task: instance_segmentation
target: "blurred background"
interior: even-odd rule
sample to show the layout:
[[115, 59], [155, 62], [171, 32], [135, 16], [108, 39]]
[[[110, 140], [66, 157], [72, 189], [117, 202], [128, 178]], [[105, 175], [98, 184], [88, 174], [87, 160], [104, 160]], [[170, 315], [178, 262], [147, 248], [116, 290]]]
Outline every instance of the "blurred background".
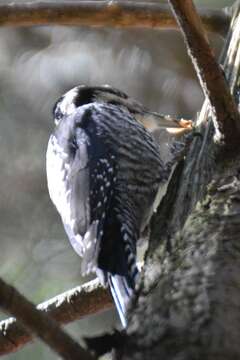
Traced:
[[[71, 247], [63, 230], [59, 217], [48, 196], [45, 171], [45, 155], [49, 135], [53, 127], [52, 108], [57, 98], [67, 90], [78, 84], [98, 85], [107, 83], [124, 91], [154, 111], [192, 119], [200, 109], [203, 101], [203, 96], [186, 51], [180, 34], [175, 31], [125, 30], [75, 28], [67, 27], [34, 27], [32, 28], [0, 28], [0, 167], [0, 276], [14, 285], [31, 300], [38, 303], [86, 281], [80, 275], [80, 260]], [[117, 325], [118, 320], [114, 310], [78, 321], [66, 328], [78, 339], [83, 335], [99, 333]], [[5, 356], [4, 359], [47, 359], [51, 360], [59, 358], [39, 342], [36, 341], [17, 353]], [[196, 5], [214, 8], [231, 5], [233, 1], [222, 0], [202, 1], [195, 1]], [[218, 55], [224, 40], [218, 35], [209, 35], [213, 47]], [[0, 313], [2, 319], [7, 316]]]

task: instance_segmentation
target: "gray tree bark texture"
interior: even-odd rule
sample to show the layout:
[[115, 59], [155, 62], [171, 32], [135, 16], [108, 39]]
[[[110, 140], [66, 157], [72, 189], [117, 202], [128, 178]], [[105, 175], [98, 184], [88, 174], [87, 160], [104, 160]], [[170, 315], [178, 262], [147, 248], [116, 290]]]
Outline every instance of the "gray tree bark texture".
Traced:
[[[138, 296], [132, 307], [129, 318], [128, 336], [122, 349], [117, 351], [116, 358], [127, 360], [199, 360], [221, 360], [240, 359], [240, 345], [239, 341], [240, 331], [240, 142], [231, 153], [225, 153], [224, 149], [214, 143], [214, 133], [209, 105], [206, 100], [197, 121], [202, 136], [195, 137], [190, 145], [185, 159], [179, 163], [172, 178], [166, 195], [152, 221], [151, 237]], [[240, 19], [238, 2], [221, 60], [231, 89], [238, 102], [239, 63]]]

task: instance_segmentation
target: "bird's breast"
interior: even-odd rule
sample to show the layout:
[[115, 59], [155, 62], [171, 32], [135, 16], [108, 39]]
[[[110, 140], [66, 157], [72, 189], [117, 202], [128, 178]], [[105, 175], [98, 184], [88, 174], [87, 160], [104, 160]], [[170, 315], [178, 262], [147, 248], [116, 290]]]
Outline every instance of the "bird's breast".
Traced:
[[53, 133], [49, 140], [46, 161], [48, 187], [50, 196], [60, 215], [65, 226], [69, 229], [68, 234], [70, 239], [77, 236], [83, 236], [89, 227], [90, 221], [89, 196], [89, 169], [87, 143], [82, 135], [82, 141], [79, 141], [78, 146], [74, 152], [68, 150], [71, 145], [71, 137], [63, 145]]
[[[59, 144], [55, 136], [51, 135], [48, 145], [46, 159], [47, 180], [49, 192], [50, 197], [56, 207], [58, 211], [65, 220], [69, 222], [71, 217], [70, 215], [69, 198], [70, 193], [69, 185], [70, 161], [69, 156]], [[62, 213], [64, 208], [64, 214]]]

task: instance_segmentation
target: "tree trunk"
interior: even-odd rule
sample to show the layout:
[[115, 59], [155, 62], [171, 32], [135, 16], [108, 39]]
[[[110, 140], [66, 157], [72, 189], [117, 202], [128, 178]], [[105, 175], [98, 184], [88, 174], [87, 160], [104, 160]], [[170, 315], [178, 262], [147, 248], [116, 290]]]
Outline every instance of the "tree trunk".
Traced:
[[[214, 132], [212, 123], [207, 121], [210, 117], [210, 111], [206, 101], [198, 119], [202, 136], [195, 137], [190, 146], [185, 160], [179, 163], [172, 178], [166, 195], [153, 219], [150, 243], [143, 272], [139, 293], [130, 313], [128, 333], [124, 346], [116, 355], [119, 359], [184, 360], [188, 359], [221, 360], [240, 359], [239, 337], [240, 333], [240, 144], [230, 153], [225, 153], [224, 149], [214, 144], [213, 136]], [[226, 76], [236, 97], [236, 85], [238, 81], [239, 64], [240, 18], [238, 1], [237, 8], [221, 59], [224, 64]]]

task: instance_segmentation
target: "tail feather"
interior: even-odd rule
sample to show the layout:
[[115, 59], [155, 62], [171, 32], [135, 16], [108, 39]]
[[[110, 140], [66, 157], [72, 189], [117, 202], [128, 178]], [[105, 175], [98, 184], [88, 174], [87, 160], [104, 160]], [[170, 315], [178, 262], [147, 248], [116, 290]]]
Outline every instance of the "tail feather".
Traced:
[[109, 213], [105, 225], [98, 258], [98, 270], [100, 270], [104, 273], [111, 290], [112, 295], [120, 317], [123, 327], [125, 328], [127, 324], [126, 319], [130, 301], [134, 294], [135, 290], [136, 279], [138, 272], [136, 264], [136, 240], [138, 237], [138, 233], [136, 232], [132, 222], [126, 220], [123, 225], [122, 225], [115, 213]]
[[118, 275], [113, 275], [109, 274], [108, 276], [108, 280], [111, 291], [117, 310], [123, 327], [126, 328], [127, 324], [127, 313], [129, 305], [129, 304], [134, 293], [134, 288], [130, 287], [126, 277]]

